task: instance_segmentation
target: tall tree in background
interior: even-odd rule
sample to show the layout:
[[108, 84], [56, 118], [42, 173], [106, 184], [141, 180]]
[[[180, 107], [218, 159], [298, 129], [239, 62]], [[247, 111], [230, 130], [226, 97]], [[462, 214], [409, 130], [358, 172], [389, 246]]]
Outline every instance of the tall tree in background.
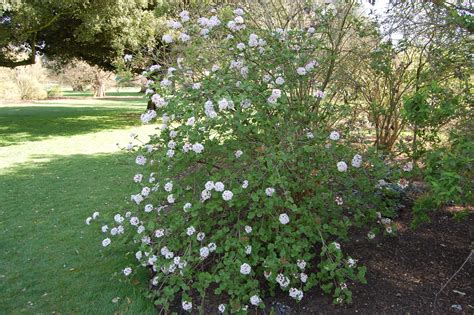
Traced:
[[46, 1], [20, 0], [12, 1], [8, 0], [0, 5], [0, 66], [12, 68], [23, 65], [34, 64], [36, 55], [44, 55], [51, 59], [68, 61], [77, 58], [107, 70], [114, 70], [114, 62], [127, 51], [141, 48], [154, 49], [160, 45], [156, 34], [159, 30], [157, 18], [154, 13], [155, 3], [144, 0], [98, 0], [94, 1], [72, 0], [50, 0]]

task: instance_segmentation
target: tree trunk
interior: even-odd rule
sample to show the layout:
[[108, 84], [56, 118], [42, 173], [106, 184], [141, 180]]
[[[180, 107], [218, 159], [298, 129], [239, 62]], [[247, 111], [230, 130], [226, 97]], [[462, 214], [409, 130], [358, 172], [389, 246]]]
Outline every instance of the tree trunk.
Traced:
[[94, 91], [94, 97], [100, 98], [105, 97], [105, 93], [106, 89], [105, 79], [99, 74], [96, 74], [95, 78]]

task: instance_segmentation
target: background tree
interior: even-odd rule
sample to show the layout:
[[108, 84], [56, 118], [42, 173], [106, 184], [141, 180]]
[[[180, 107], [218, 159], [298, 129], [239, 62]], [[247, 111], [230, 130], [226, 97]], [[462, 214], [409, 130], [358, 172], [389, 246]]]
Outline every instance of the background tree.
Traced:
[[8, 0], [0, 5], [0, 45], [1, 49], [0, 60], [0, 66], [13, 67], [35, 63], [36, 54], [46, 55], [51, 59], [67, 61], [75, 57], [108, 70], [114, 69], [114, 63], [117, 59], [122, 57], [125, 51], [142, 48], [151, 49], [161, 44], [156, 40], [157, 20], [154, 14], [155, 3], [144, 0], [121, 1], [103, 0], [96, 1], [66, 0], [37, 1], [29, 0], [12, 1]]

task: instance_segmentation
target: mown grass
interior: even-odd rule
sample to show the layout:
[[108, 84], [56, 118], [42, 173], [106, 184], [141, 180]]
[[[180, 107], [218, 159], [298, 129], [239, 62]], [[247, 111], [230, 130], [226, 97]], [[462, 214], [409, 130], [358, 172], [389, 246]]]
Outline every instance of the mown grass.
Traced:
[[[0, 163], [0, 274], [0, 314], [15, 314], [19, 313], [38, 314], [58, 313], [69, 314], [153, 314], [154, 310], [151, 302], [144, 298], [139, 289], [147, 286], [136, 282], [132, 285], [123, 281], [124, 277], [118, 274], [124, 266], [135, 263], [133, 255], [123, 244], [102, 249], [100, 225], [87, 226], [84, 219], [96, 211], [100, 212], [100, 218], [109, 218], [123, 206], [131, 191], [131, 178], [134, 173], [133, 157], [123, 152], [97, 153], [106, 141], [118, 141], [99, 134], [108, 134], [108, 128], [123, 128], [135, 123], [120, 116], [126, 111], [137, 112], [143, 110], [144, 103], [137, 100], [136, 105], [125, 101], [105, 101], [94, 106], [72, 102], [55, 107], [36, 107], [34, 112], [23, 112], [29, 105], [17, 105], [0, 108], [0, 113], [9, 112], [8, 125], [16, 128], [0, 129], [0, 137], [5, 144], [4, 136], [8, 136], [8, 146], [2, 148], [4, 163]], [[46, 147], [37, 159], [31, 159], [20, 164], [13, 163], [22, 147], [39, 144]], [[83, 150], [81, 142], [75, 150], [64, 152], [59, 139], [72, 139], [78, 135], [88, 140], [89, 150]], [[129, 129], [116, 131], [113, 136], [126, 142]], [[49, 120], [65, 122], [62, 128]], [[87, 114], [78, 114], [77, 107], [81, 107]], [[22, 114], [14, 115], [17, 106]], [[144, 283], [146, 275], [138, 278]], [[115, 303], [111, 301], [117, 297], [121, 298]], [[28, 133], [26, 138], [17, 136]], [[74, 147], [74, 143], [68, 143], [68, 147]], [[100, 113], [97, 117], [92, 113]], [[79, 154], [83, 151], [89, 154]]]
[[0, 146], [15, 145], [23, 142], [34, 141], [56, 136], [69, 136], [94, 132], [109, 129], [118, 129], [139, 124], [138, 116], [144, 111], [144, 101], [141, 97], [127, 98], [86, 99], [61, 99], [19, 104], [12, 104], [0, 105]]

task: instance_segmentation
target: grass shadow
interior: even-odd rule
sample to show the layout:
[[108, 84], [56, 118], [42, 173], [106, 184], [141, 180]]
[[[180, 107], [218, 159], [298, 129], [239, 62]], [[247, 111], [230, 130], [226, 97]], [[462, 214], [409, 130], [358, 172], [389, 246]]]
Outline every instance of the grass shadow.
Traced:
[[30, 105], [10, 106], [0, 107], [0, 146], [14, 145], [23, 142], [40, 140], [54, 136], [70, 136], [80, 134], [84, 134], [109, 129], [115, 129], [138, 125], [140, 124], [139, 116], [143, 111], [146, 105], [140, 100], [133, 100], [126, 102], [122, 100], [109, 104], [105, 106], [101, 104], [85, 106], [74, 106], [65, 102], [66, 107], [59, 103], [44, 103], [40, 105]]
[[[113, 241], [112, 245], [105, 249], [99, 244], [104, 237], [100, 231], [100, 226], [124, 205], [134, 187], [131, 179], [134, 173], [132, 157], [124, 153], [115, 154], [73, 155], [64, 157], [44, 156], [51, 160], [45, 163], [25, 164], [16, 167], [6, 176], [0, 176], [0, 197], [2, 201], [0, 208], [0, 250], [0, 303], [2, 311], [7, 314], [24, 312], [29, 313], [110, 314], [117, 313], [150, 314], [154, 312], [153, 305], [139, 293], [138, 287], [146, 287], [144, 274], [137, 277], [142, 283], [127, 284], [120, 272], [125, 266], [134, 266], [136, 260], [124, 246]], [[87, 226], [84, 220], [95, 211], [100, 211], [100, 216], [93, 226]], [[121, 297], [118, 303], [111, 302], [114, 297]], [[116, 277], [111, 277], [114, 272], [118, 273]]]

